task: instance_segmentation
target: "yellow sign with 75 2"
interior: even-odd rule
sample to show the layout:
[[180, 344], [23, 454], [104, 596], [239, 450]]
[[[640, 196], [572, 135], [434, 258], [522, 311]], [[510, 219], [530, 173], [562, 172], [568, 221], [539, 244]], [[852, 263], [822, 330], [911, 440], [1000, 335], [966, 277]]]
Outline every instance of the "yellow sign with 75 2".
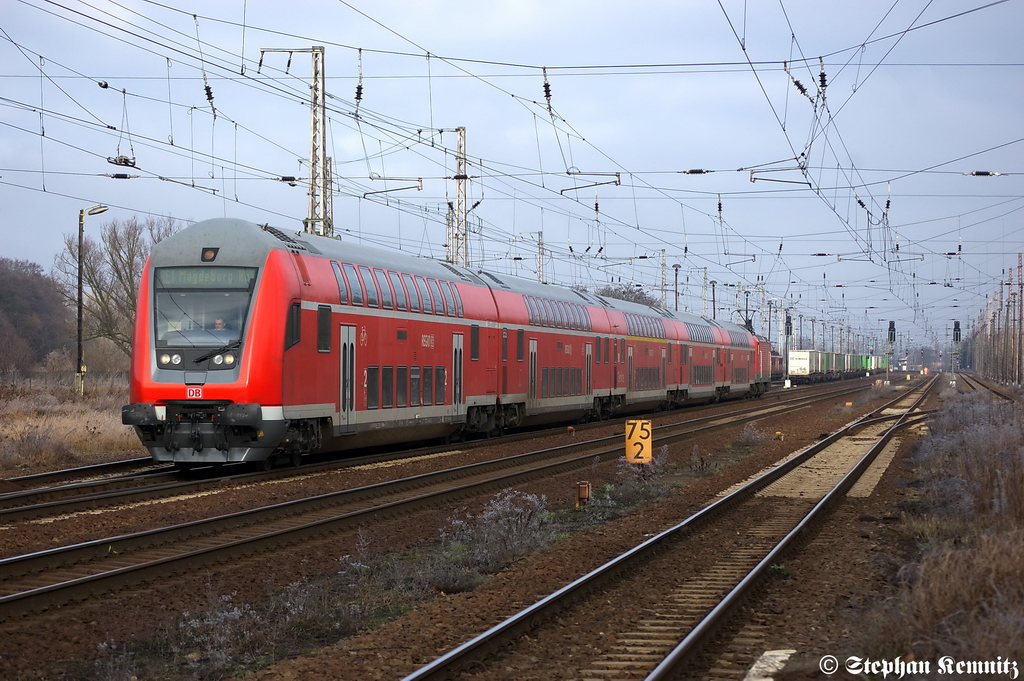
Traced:
[[650, 420], [627, 420], [625, 429], [626, 451], [626, 458], [628, 462], [637, 464], [646, 463], [651, 463], [653, 459], [652, 440], [652, 429]]

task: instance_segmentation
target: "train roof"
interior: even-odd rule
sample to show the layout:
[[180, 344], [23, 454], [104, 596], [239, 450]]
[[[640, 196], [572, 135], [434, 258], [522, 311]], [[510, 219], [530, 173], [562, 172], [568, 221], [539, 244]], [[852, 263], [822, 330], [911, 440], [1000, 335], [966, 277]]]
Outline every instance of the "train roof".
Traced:
[[655, 316], [686, 323], [706, 325], [732, 331], [750, 333], [744, 327], [730, 322], [709, 319], [693, 314], [605, 297], [589, 292], [534, 281], [510, 275], [470, 269], [400, 251], [386, 250], [328, 237], [284, 230], [243, 220], [230, 218], [215, 218], [195, 223], [153, 246], [152, 253], [154, 266], [162, 266], [160, 261], [199, 261], [200, 250], [212, 247], [218, 247], [217, 265], [251, 266], [264, 261], [273, 250], [285, 249], [295, 252], [441, 279], [455, 280], [500, 291], [529, 295], [637, 314]]

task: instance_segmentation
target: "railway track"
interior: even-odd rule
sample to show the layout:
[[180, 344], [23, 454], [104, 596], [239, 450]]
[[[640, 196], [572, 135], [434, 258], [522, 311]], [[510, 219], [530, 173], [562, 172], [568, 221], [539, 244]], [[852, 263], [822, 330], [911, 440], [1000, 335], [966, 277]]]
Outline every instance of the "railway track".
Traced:
[[[508, 488], [524, 482], [593, 465], [595, 458], [606, 460], [622, 457], [622, 434], [511, 457], [265, 507], [134, 534], [112, 537], [0, 560], [0, 620], [35, 612], [139, 584], [289, 545], [330, 533], [351, 531], [378, 518], [413, 512], [425, 508], [450, 507], [455, 501]], [[805, 394], [770, 405], [747, 407], [730, 414], [715, 414], [655, 428], [656, 446], [696, 433], [798, 409], [824, 398], [819, 394]], [[861, 385], [826, 393], [824, 400], [864, 389]]]
[[[629, 678], [665, 679], [691, 673], [695, 678], [735, 676], [744, 661], [734, 645], [724, 655], [707, 658], [709, 643], [763, 578], [795, 546], [862, 477], [899, 428], [906, 425], [936, 382], [934, 378], [925, 386], [899, 398], [723, 496], [713, 504], [509, 618], [406, 677], [405, 681], [467, 677], [500, 669], [506, 674], [519, 670], [543, 677], [545, 665], [571, 671], [580, 679]], [[741, 628], [740, 642], [759, 654], [757, 623]]]
[[958, 373], [952, 375], [952, 381], [958, 381], [962, 382], [967, 390], [972, 391], [985, 391], [1003, 400], [1014, 401], [1016, 397], [1000, 386], [993, 385], [969, 374]]
[[[10, 479], [26, 489], [0, 494], [0, 524], [62, 515], [81, 511], [182, 495], [188, 495], [229, 486], [277, 480], [387, 461], [418, 457], [450, 450], [452, 445], [438, 445], [403, 451], [343, 458], [326, 458], [295, 468], [283, 468], [254, 472], [243, 464], [195, 469], [186, 473], [177, 470], [172, 466], [160, 466], [137, 472], [139, 465], [152, 465], [148, 458]], [[778, 392], [768, 404], [805, 404], [809, 398], [827, 399], [840, 397], [866, 389], [863, 383], [848, 382], [838, 387], [820, 391], [796, 391], [793, 397]], [[505, 442], [532, 439], [566, 431], [557, 429], [508, 435], [500, 440]], [[755, 413], [765, 408], [766, 400], [759, 400], [755, 407], [749, 402], [737, 402], [738, 409], [730, 410], [728, 414]], [[459, 443], [461, 449], [489, 446], [499, 440], [493, 439]], [[576, 427], [581, 433], [589, 428], [607, 426], [609, 422], [595, 422]], [[134, 472], [110, 476], [109, 472], [118, 472], [127, 468]], [[88, 479], [57, 485], [51, 483], [82, 478]], [[693, 414], [689, 410], [676, 413]]]

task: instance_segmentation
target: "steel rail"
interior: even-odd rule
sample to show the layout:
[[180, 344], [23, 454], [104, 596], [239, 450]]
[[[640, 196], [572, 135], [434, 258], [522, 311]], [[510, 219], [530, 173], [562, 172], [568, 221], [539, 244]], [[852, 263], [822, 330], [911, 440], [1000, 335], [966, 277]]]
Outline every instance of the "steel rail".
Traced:
[[[14, 522], [184, 494], [189, 494], [230, 484], [245, 484], [249, 482], [260, 482], [405, 458], [450, 450], [452, 445], [422, 447], [397, 453], [392, 452], [318, 463], [311, 463], [298, 468], [230, 474], [227, 470], [210, 467], [191, 471], [188, 480], [156, 484], [141, 484], [147, 476], [168, 475], [183, 475], [171, 467], [159, 468], [145, 474], [69, 484], [56, 487], [0, 494], [0, 522]], [[705, 420], [715, 420], [773, 409], [785, 404], [809, 404], [815, 401], [863, 391], [865, 386], [854, 386], [828, 392], [800, 395], [787, 400], [779, 400], [772, 403], [732, 410], [724, 414], [704, 416], [674, 424], [664, 424], [657, 429], [668, 429]], [[535, 432], [509, 435], [502, 441], [509, 442], [565, 432], [560, 429], [550, 429], [539, 434]], [[463, 449], [495, 444], [494, 439], [462, 444]], [[32, 503], [37, 498], [48, 499]], [[233, 467], [244, 468], [244, 464]]]
[[694, 626], [690, 634], [679, 643], [647, 677], [645, 681], [662, 681], [675, 677], [690, 664], [699, 649], [727, 619], [760, 582], [770, 566], [780, 562], [781, 556], [809, 534], [812, 527], [818, 523], [839, 503], [849, 490], [871, 465], [898, 430], [913, 424], [910, 416], [928, 396], [936, 384], [936, 376], [926, 387], [919, 398], [901, 414], [895, 417], [895, 422], [842, 478], [810, 511], [719, 603], [707, 616]]
[[[721, 514], [752, 497], [757, 492], [791, 472], [816, 454], [869, 422], [879, 421], [878, 413], [906, 399], [906, 395], [900, 395], [867, 416], [837, 431], [793, 457], [687, 518], [672, 528], [667, 529], [546, 597], [406, 676], [402, 681], [422, 681], [452, 678], [462, 671], [467, 671], [476, 665], [478, 660], [503, 647], [510, 641], [534, 629], [537, 624], [551, 617], [598, 586], [616, 577], [636, 564], [647, 560], [651, 554], [697, 529]], [[934, 381], [925, 387], [924, 394], [934, 385]], [[899, 416], [880, 417], [891, 421]]]
[[[265, 524], [283, 518], [343, 504], [362, 503], [386, 493], [403, 493], [473, 475], [486, 475], [517, 466], [526, 469], [432, 494], [425, 494], [345, 513], [248, 538], [178, 555], [103, 572], [0, 597], [0, 621], [13, 615], [44, 609], [125, 586], [180, 572], [195, 565], [222, 562], [260, 550], [284, 545], [384, 516], [429, 507], [523, 482], [591, 465], [596, 457], [605, 461], [622, 455], [621, 434], [478, 463], [364, 487], [341, 491], [135, 534], [101, 539], [0, 560], [0, 572], [11, 577], [35, 573], [87, 561], [95, 561], [176, 541], [182, 541], [242, 527]], [[738, 420], [719, 413], [676, 424], [676, 433], [664, 425], [658, 435], [658, 441], [682, 437], [703, 430], [734, 425]], [[766, 410], [777, 413], [801, 408], [816, 397], [806, 396], [786, 403], [755, 408], [759, 419]], [[559, 457], [563, 459], [538, 467], [536, 462]]]

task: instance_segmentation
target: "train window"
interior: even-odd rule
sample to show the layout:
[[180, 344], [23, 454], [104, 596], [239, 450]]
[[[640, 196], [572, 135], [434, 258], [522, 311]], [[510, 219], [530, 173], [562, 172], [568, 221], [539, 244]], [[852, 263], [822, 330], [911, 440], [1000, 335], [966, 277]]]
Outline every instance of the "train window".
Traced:
[[508, 329], [502, 329], [502, 361], [507, 363], [508, 359]]
[[583, 317], [584, 325], [584, 330], [589, 332], [593, 330], [592, 323], [589, 312], [588, 308], [584, 306], [581, 306], [581, 313]]
[[517, 361], [521, 362], [524, 361], [525, 329], [517, 329]]
[[541, 305], [542, 319], [542, 325], [548, 327], [555, 325], [554, 317], [548, 300], [542, 298], [538, 299]]
[[354, 266], [347, 263], [343, 265], [345, 275], [348, 282], [351, 295], [351, 304], [360, 306], [364, 305], [365, 297], [364, 289]]
[[604, 339], [604, 362], [609, 364], [610, 358], [609, 348], [610, 344], [610, 340], [607, 336]]
[[548, 375], [549, 371], [547, 367], [543, 367], [541, 374], [541, 397], [544, 398], [548, 397]]
[[358, 266], [359, 272], [365, 289], [366, 303], [367, 307], [380, 307], [380, 296], [369, 268], [365, 266]]
[[379, 373], [379, 367], [375, 366], [368, 366], [366, 376], [367, 400], [367, 409], [377, 409], [379, 406], [379, 392], [380, 388]]
[[579, 330], [586, 330], [585, 325], [583, 320], [582, 307], [576, 304], [571, 304], [571, 307], [575, 316], [576, 322], [575, 328]]
[[448, 282], [448, 285], [451, 289], [457, 310], [457, 316], [461, 318], [464, 317], [464, 309], [460, 293], [459, 294], [458, 286], [453, 282]]
[[442, 365], [435, 368], [435, 396], [434, 400], [435, 404], [441, 405], [445, 404], [445, 369]]
[[431, 299], [430, 293], [425, 279], [421, 276], [416, 275], [415, 279], [422, 303], [422, 311], [427, 314], [433, 314], [435, 309]]
[[420, 374], [421, 370], [419, 366], [410, 367], [410, 379], [409, 402], [410, 406], [420, 406]]
[[396, 368], [396, 407], [403, 407], [407, 406], [408, 394], [408, 368], [404, 366], [400, 366]]
[[559, 328], [566, 329], [570, 329], [570, 321], [565, 304], [560, 301], [553, 301], [556, 310], [556, 314], [559, 322]]
[[338, 285], [341, 304], [345, 305], [349, 304], [348, 286], [344, 279], [344, 275], [339, 264], [333, 261], [331, 263]]
[[441, 294], [437, 280], [433, 279], [427, 279], [434, 301], [434, 313], [438, 315], [445, 315], [444, 302], [445, 302]]
[[394, 371], [392, 366], [384, 366], [382, 372], [382, 408], [391, 408], [393, 405], [394, 379]]
[[392, 285], [394, 291], [397, 310], [403, 311], [407, 309], [407, 299], [399, 273], [391, 271], [387, 273]]
[[420, 297], [418, 293], [414, 282], [411, 275], [402, 273], [401, 277], [408, 293], [409, 303], [409, 310], [412, 312], [420, 312]]
[[601, 364], [601, 338], [597, 337], [595, 340], [596, 353], [595, 354], [595, 364]]
[[378, 268], [374, 268], [372, 275], [381, 295], [381, 307], [385, 309], [394, 309], [394, 297], [387, 277], [384, 271]]
[[475, 361], [479, 360], [480, 340], [480, 326], [475, 324], [471, 326], [470, 348], [471, 360]]
[[433, 367], [429, 366], [424, 366], [422, 369], [422, 386], [423, 390], [422, 397], [422, 405], [428, 405], [432, 404], [433, 398]]
[[534, 325], [538, 323], [538, 317], [537, 313], [535, 309], [534, 302], [532, 296], [524, 295], [524, 300], [526, 304], [528, 312], [529, 324]]
[[563, 388], [563, 370], [562, 366], [555, 369], [555, 396], [560, 397], [564, 395]]
[[451, 293], [451, 290], [448, 286], [448, 282], [441, 280], [439, 284], [446, 308], [447, 314], [449, 316], [455, 317], [457, 314], [455, 303]]
[[331, 352], [331, 332], [332, 312], [330, 306], [326, 306], [320, 305], [317, 311], [317, 342], [318, 352]]
[[292, 303], [287, 314], [285, 336], [285, 349], [290, 348], [299, 343], [301, 338], [301, 308], [300, 303]]

